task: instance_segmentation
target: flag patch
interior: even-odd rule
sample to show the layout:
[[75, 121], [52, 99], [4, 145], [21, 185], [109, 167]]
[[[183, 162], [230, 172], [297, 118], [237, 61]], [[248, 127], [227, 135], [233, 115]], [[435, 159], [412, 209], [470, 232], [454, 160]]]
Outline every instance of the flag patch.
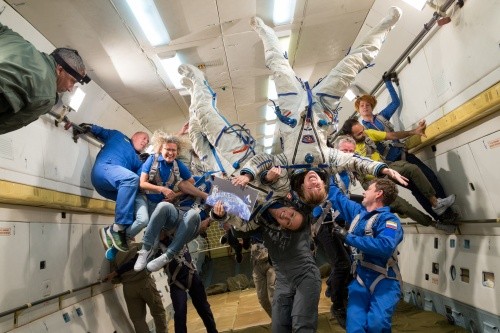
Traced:
[[392, 221], [387, 221], [386, 224], [386, 228], [397, 229], [398, 226], [396, 222]]

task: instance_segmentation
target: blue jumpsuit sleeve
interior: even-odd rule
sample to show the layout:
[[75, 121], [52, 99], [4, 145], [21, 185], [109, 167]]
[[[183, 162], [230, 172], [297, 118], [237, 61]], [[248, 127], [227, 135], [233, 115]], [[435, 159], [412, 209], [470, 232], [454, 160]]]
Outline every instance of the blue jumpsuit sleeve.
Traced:
[[192, 178], [192, 175], [190, 171], [185, 164], [178, 160], [177, 160], [180, 176], [183, 180], [187, 180]]
[[400, 104], [400, 100], [393, 86], [392, 82], [389, 80], [384, 82], [389, 92], [391, 99], [391, 103], [382, 110], [379, 114], [385, 118], [385, 119], [390, 120], [390, 119], [398, 108], [399, 108]]
[[350, 224], [354, 217], [363, 211], [364, 209], [361, 205], [355, 202], [348, 199], [342, 192], [334, 182], [330, 182], [330, 189], [328, 195], [328, 199], [332, 204], [333, 208], [341, 212], [347, 224]]
[[[403, 235], [402, 227], [401, 227], [400, 222], [397, 218], [393, 218], [381, 216], [381, 221], [376, 223], [376, 230], [374, 230], [374, 237], [359, 236], [351, 234], [348, 234], [345, 239], [345, 243], [358, 249], [364, 253], [380, 257], [387, 260], [393, 253], [402, 239]], [[393, 223], [397, 223], [397, 228], [393, 230]], [[389, 227], [387, 222], [391, 222]]]
[[107, 142], [112, 135], [115, 130], [112, 130], [106, 129], [97, 125], [92, 125], [91, 132], [92, 134], [101, 140], [105, 143]]
[[154, 157], [154, 155], [150, 155], [147, 160], [146, 160], [142, 166], [142, 170], [141, 173], [149, 174], [149, 173], [151, 169]]

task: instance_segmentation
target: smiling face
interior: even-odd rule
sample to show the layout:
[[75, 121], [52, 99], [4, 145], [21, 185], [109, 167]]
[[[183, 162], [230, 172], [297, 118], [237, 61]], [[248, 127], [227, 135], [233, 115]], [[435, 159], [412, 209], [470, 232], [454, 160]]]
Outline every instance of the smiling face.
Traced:
[[286, 206], [274, 209], [270, 208], [269, 211], [273, 217], [282, 228], [290, 230], [295, 230], [299, 229], [302, 225], [304, 219], [303, 215], [294, 208], [289, 206]]
[[178, 150], [177, 144], [173, 143], [164, 143], [162, 146], [161, 153], [166, 162], [171, 163], [172, 163], [177, 156]]
[[368, 209], [376, 205], [377, 201], [381, 201], [378, 199], [383, 195], [383, 191], [381, 190], [377, 190], [376, 185], [375, 183], [372, 183], [363, 194], [364, 199], [363, 197], [362, 205], [366, 208]]

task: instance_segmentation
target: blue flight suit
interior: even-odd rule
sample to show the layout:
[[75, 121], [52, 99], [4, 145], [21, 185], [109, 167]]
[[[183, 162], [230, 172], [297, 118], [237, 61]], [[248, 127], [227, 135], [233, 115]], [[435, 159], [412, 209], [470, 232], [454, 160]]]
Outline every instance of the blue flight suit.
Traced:
[[[332, 206], [342, 212], [347, 221], [351, 221], [359, 214], [359, 221], [354, 230], [346, 235], [345, 242], [349, 246], [354, 247], [363, 253], [363, 261], [379, 266], [385, 267], [390, 258], [403, 238], [403, 231], [399, 219], [391, 213], [389, 207], [385, 206], [369, 212], [360, 204], [348, 199], [335, 185], [331, 184], [328, 199], [332, 202]], [[360, 332], [391, 332], [391, 318], [401, 295], [401, 289], [400, 282], [395, 279], [383, 278], [376, 286], [372, 294], [369, 289], [372, 284], [381, 274], [371, 269], [358, 264], [356, 268], [357, 279], [353, 280], [349, 286], [347, 313], [347, 332], [351, 333]], [[368, 221], [375, 214], [379, 214], [372, 227], [372, 236], [365, 236], [365, 227]], [[391, 266], [387, 272], [388, 277], [396, 278], [396, 274]], [[358, 279], [362, 280], [363, 286]]]
[[96, 125], [92, 125], [91, 133], [99, 139], [104, 142], [104, 146], [97, 156], [91, 174], [91, 181], [97, 192], [105, 198], [116, 201], [115, 214], [115, 223], [122, 225], [128, 226], [132, 224], [134, 220], [134, 211], [135, 199], [139, 185], [139, 177], [137, 173], [142, 164], [137, 152], [134, 148], [130, 139], [122, 133], [116, 130], [106, 129]]

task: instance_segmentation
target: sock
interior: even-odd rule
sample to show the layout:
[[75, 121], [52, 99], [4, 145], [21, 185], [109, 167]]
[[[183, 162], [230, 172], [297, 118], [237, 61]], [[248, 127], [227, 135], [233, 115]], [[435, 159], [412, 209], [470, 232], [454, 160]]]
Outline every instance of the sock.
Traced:
[[117, 232], [124, 231], [126, 227], [123, 225], [118, 224], [114, 223], [113, 226], [113, 231]]

